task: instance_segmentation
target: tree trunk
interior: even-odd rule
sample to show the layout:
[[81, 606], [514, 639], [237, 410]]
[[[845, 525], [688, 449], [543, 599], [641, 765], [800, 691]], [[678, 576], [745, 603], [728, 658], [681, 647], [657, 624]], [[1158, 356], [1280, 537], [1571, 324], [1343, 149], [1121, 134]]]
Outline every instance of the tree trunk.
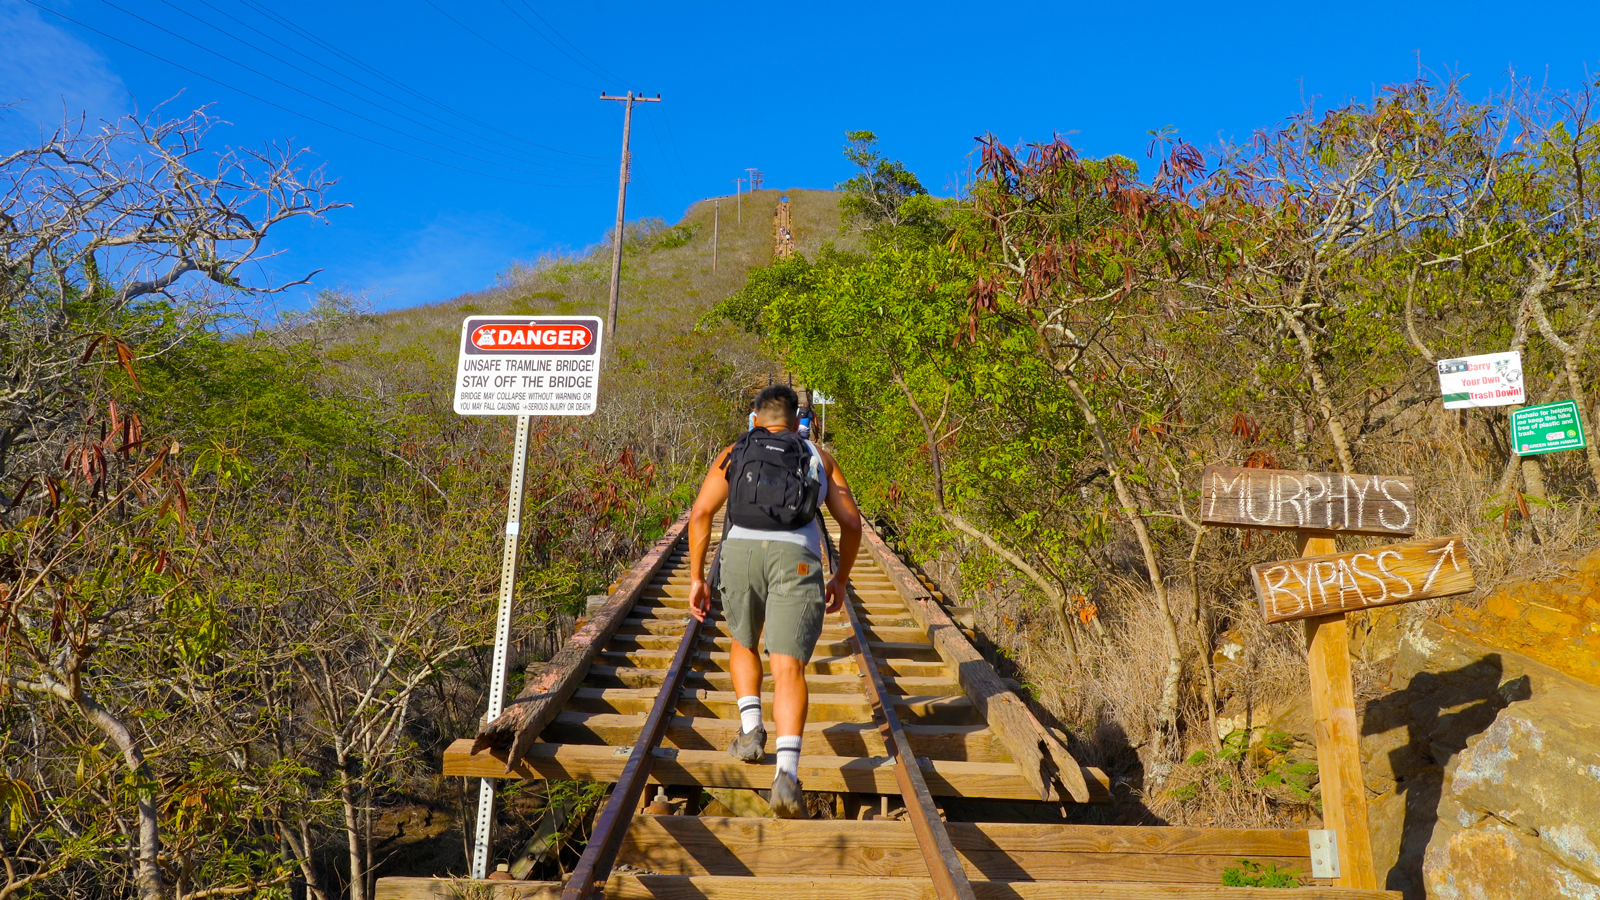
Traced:
[[90, 723], [107, 736], [123, 755], [124, 762], [136, 783], [138, 824], [136, 850], [135, 883], [141, 900], [166, 900], [167, 890], [159, 863], [161, 848], [159, 816], [154, 792], [155, 782], [149, 771], [141, 750], [128, 728], [79, 686], [73, 692], [73, 699]]
[[1151, 752], [1150, 774], [1154, 785], [1160, 786], [1171, 768], [1171, 750], [1177, 734], [1178, 687], [1182, 671], [1182, 649], [1176, 621], [1171, 606], [1159, 558], [1145, 518], [1122, 474], [1120, 460], [1088, 398], [1074, 374], [1058, 370], [1074, 397], [1101, 452], [1105, 467], [1109, 473], [1122, 513], [1128, 517], [1143, 554], [1162, 621], [1164, 641], [1168, 655], [1168, 666], [1163, 681], [1161, 705], [1158, 713], [1157, 738]]
[[366, 876], [354, 782], [349, 773], [349, 767], [352, 763], [347, 759], [340, 759], [341, 770], [340, 793], [343, 809], [349, 865], [349, 900], [366, 900]]
[[1297, 311], [1285, 311], [1283, 315], [1286, 323], [1294, 333], [1315, 399], [1328, 431], [1341, 471], [1345, 474], [1353, 474], [1355, 470], [1353, 456], [1341, 419], [1333, 402], [1333, 390], [1321, 365], [1316, 356], [1314, 343], [1310, 334]]

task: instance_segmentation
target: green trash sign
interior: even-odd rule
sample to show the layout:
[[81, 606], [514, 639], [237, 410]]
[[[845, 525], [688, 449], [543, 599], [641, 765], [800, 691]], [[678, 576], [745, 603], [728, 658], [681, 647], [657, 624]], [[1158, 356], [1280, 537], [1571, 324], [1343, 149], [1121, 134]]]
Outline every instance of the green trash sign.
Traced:
[[1517, 454], [1523, 456], [1542, 454], [1564, 450], [1585, 448], [1587, 444], [1576, 401], [1569, 401], [1522, 408], [1511, 414], [1511, 426], [1513, 445]]

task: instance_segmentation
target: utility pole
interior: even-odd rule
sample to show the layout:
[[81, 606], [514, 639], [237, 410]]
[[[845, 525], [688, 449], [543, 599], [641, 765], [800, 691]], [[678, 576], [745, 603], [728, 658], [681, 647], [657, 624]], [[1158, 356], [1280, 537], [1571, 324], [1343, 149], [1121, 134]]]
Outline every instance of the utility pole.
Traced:
[[[602, 92], [600, 99], [625, 103], [625, 109], [615, 231], [613, 241], [613, 256], [607, 319], [607, 339], [614, 337], [616, 331], [625, 209], [626, 189], [630, 175], [631, 162], [629, 147], [632, 108], [635, 103], [650, 102], [661, 102], [660, 94], [655, 98], [647, 98], [630, 91], [624, 96], [611, 96]], [[608, 340], [608, 346], [616, 346]]]
[[720, 198], [716, 198], [714, 202], [714, 220], [713, 243], [713, 272], [717, 272], [718, 260], [718, 246], [720, 222]]
[[745, 178], [735, 178], [736, 188], [736, 209], [738, 222], [742, 227], [742, 188]]
[[759, 169], [752, 167], [747, 167], [745, 170], [749, 176], [748, 180], [753, 192], [760, 188], [761, 178], [763, 174]]

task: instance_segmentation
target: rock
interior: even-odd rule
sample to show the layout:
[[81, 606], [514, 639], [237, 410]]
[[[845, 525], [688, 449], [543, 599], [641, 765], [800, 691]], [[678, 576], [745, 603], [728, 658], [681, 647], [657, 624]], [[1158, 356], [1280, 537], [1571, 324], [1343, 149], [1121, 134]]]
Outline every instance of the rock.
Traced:
[[1556, 898], [1600, 899], [1600, 689], [1520, 654], [1486, 646], [1434, 622], [1415, 622], [1404, 632], [1394, 664], [1389, 694], [1365, 706], [1362, 747], [1369, 800], [1369, 821], [1382, 885], [1412, 898], [1471, 898], [1477, 900]]
[[1498, 822], [1492, 822], [1482, 827], [1454, 833], [1428, 847], [1425, 864], [1427, 896], [1432, 900], [1570, 900], [1600, 900], [1600, 886], [1561, 866], [1541, 851], [1535, 840]]
[[1600, 691], [1569, 679], [1549, 679], [1530, 699], [1510, 704], [1483, 734], [1473, 740], [1448, 770], [1440, 811], [1442, 823], [1471, 829], [1487, 817], [1535, 837], [1540, 850], [1588, 880], [1600, 883]]

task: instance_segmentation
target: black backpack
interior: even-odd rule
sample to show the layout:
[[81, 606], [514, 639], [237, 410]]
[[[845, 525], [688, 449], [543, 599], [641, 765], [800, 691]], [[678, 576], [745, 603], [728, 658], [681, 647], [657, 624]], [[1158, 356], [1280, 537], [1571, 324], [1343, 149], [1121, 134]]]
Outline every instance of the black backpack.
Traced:
[[791, 531], [803, 527], [816, 517], [819, 505], [821, 465], [802, 438], [790, 431], [772, 432], [758, 426], [740, 437], [724, 461], [729, 487], [726, 517], [735, 525], [765, 531]]

